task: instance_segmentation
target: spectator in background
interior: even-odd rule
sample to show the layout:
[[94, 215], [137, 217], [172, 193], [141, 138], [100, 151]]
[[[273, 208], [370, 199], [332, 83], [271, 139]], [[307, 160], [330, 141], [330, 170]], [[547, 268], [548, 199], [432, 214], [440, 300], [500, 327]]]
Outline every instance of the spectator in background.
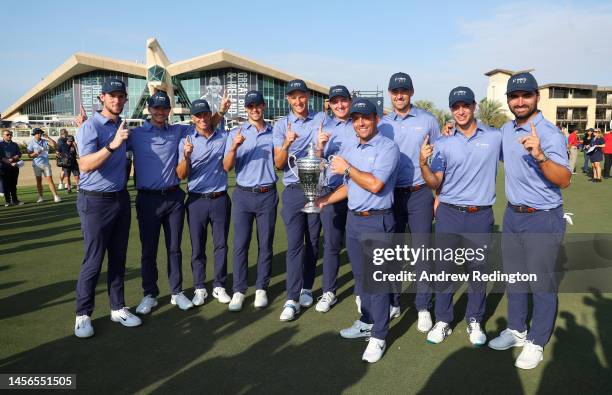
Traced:
[[577, 129], [574, 128], [567, 138], [567, 143], [569, 155], [569, 164], [572, 174], [576, 174], [576, 163], [578, 155], [579, 148], [580, 142], [577, 133]]
[[604, 145], [603, 151], [605, 159], [603, 175], [604, 178], [607, 179], [610, 177], [610, 170], [612, 166], [612, 131], [610, 130], [605, 132], [604, 138], [604, 142], [605, 146]]
[[588, 154], [591, 162], [593, 166], [593, 177], [590, 181], [597, 182], [602, 182], [601, 166], [600, 162], [604, 159], [603, 150], [605, 146], [603, 135], [599, 129], [597, 129], [590, 143], [591, 148], [594, 148]]
[[63, 159], [62, 173], [63, 179], [65, 176], [65, 187], [70, 194], [72, 190], [70, 177], [71, 173], [74, 176], [75, 186], [78, 192], [79, 175], [80, 175], [77, 159], [77, 152], [74, 137], [69, 135], [63, 145], [60, 146], [58, 142], [57, 157]]
[[593, 128], [589, 128], [586, 132], [583, 138], [582, 144], [582, 148], [584, 155], [584, 161], [583, 165], [582, 170], [583, 173], [587, 174], [589, 169], [589, 156], [587, 155], [587, 151], [589, 150], [592, 138], [593, 138]]
[[21, 154], [19, 146], [14, 142], [12, 140], [12, 132], [9, 130], [3, 130], [2, 139], [0, 142], [0, 179], [3, 189], [4, 197], [6, 202], [5, 206], [20, 205], [24, 204], [17, 199], [17, 185], [19, 173], [19, 165]]
[[57, 143], [49, 137], [43, 137], [44, 131], [39, 128], [35, 128], [32, 132], [33, 137], [27, 147], [28, 156], [33, 159], [32, 164], [35, 176], [38, 194], [37, 204], [44, 201], [43, 197], [42, 178], [44, 176], [50, 190], [54, 196], [54, 202], [60, 202], [61, 199], [57, 193], [52, 177], [51, 166], [50, 168], [48, 156], [49, 146], [57, 147]]
[[[57, 143], [57, 149], [56, 147], [57, 152], [61, 152], [62, 149], [66, 144], [68, 136], [68, 131], [64, 128], [60, 130], [60, 138], [58, 138]], [[63, 167], [58, 165], [59, 168], [60, 166], [60, 181], [58, 184], [57, 189], [60, 190], [65, 189], [66, 187], [64, 183], [65, 172], [63, 171]]]

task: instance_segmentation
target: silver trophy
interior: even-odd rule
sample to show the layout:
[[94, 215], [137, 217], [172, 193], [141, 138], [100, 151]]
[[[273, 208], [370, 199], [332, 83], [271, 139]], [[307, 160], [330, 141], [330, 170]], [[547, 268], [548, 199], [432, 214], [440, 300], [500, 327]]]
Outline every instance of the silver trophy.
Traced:
[[[329, 161], [323, 158], [317, 157], [315, 153], [315, 143], [310, 143], [307, 156], [297, 159], [295, 155], [291, 154], [289, 156], [288, 165], [290, 170], [299, 180], [303, 188], [305, 196], [308, 202], [301, 211], [305, 213], [320, 213], [320, 209], [314, 203], [321, 191], [323, 175], [331, 162], [333, 155], [329, 157]], [[291, 165], [292, 160], [299, 171], [296, 173]]]

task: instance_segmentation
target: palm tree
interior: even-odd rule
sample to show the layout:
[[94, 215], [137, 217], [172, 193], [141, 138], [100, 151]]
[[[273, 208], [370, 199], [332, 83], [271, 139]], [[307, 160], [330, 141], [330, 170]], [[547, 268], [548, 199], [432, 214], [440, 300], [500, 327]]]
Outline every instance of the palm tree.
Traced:
[[418, 100], [413, 103], [413, 105], [417, 107], [432, 113], [435, 111], [435, 106], [433, 102], [426, 100]]
[[495, 128], [499, 128], [510, 119], [508, 117], [505, 113], [502, 108], [502, 104], [498, 101], [491, 99], [483, 98], [479, 103], [478, 110], [476, 116], [480, 121]]

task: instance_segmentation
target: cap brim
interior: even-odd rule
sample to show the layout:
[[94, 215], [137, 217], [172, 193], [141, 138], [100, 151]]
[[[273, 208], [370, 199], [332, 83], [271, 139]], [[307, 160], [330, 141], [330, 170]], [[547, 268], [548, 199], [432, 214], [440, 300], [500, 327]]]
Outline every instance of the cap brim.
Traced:
[[287, 95], [291, 93], [296, 91], [300, 91], [306, 93], [308, 93], [308, 90], [307, 89], [299, 88], [293, 88], [295, 89], [288, 90], [286, 93]]

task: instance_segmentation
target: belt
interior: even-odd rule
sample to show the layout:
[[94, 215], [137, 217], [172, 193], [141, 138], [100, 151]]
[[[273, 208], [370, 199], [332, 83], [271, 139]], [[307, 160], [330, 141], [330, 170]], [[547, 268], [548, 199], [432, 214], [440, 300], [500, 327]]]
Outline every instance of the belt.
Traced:
[[190, 192], [188, 193], [189, 197], [196, 198], [211, 199], [215, 199], [219, 197], [223, 196], [227, 194], [227, 191], [220, 191], [216, 192], [204, 193]]
[[444, 205], [459, 211], [461, 212], [474, 213], [480, 211], [486, 210], [487, 209], [491, 209], [492, 206], [462, 206], [441, 202]]
[[421, 185], [417, 185], [408, 187], [397, 187], [396, 186], [395, 191], [399, 192], [403, 192], [405, 193], [410, 192], [414, 192], [422, 189], [426, 187], [426, 184], [419, 184]]
[[121, 195], [128, 192], [127, 191], [127, 190], [116, 191], [112, 192], [92, 191], [87, 190], [79, 189], [79, 193], [80, 193], [86, 196], [104, 197], [107, 198], [119, 197]]
[[542, 211], [528, 206], [522, 205], [513, 205], [509, 203], [508, 202], [508, 207], [517, 213], [531, 213], [535, 212]]
[[385, 214], [392, 213], [392, 209], [379, 209], [381, 210], [377, 210], [361, 211], [349, 210], [353, 215], [358, 216], [366, 217], [376, 215], [381, 215]]
[[154, 195], [167, 195], [180, 189], [178, 185], [174, 186], [165, 189], [154, 190], [150, 189], [138, 189], [139, 194], [140, 193]]
[[269, 185], [250, 187], [246, 187], [238, 185], [237, 186], [238, 189], [254, 193], [266, 193], [275, 190], [276, 186], [275, 184], [271, 184]]

